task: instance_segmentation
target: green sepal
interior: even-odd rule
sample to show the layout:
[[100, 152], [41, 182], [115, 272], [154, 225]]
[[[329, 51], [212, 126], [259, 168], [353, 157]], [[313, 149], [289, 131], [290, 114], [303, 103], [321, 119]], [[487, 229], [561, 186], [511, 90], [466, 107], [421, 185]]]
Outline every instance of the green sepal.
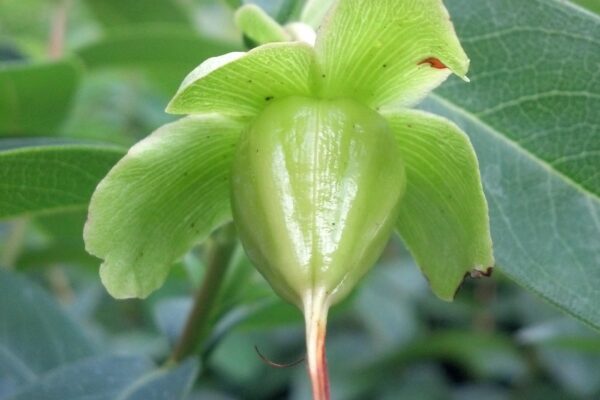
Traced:
[[229, 116], [251, 118], [256, 117], [271, 101], [291, 96], [309, 96], [314, 92], [313, 83], [314, 49], [307, 44], [300, 42], [290, 42], [288, 43], [271, 43], [256, 48], [246, 53], [231, 53], [217, 58], [209, 59], [189, 74], [168, 106], [167, 111], [176, 114], [218, 113]]
[[327, 12], [334, 2], [336, 0], [307, 0], [303, 8], [301, 13], [300, 20], [316, 29], [318, 28]]
[[338, 0], [329, 11], [319, 29], [315, 49], [320, 70], [322, 97], [348, 97], [362, 102], [376, 109], [413, 105], [441, 83], [453, 72], [464, 79], [470, 63], [458, 40], [448, 14], [441, 0]]
[[420, 111], [406, 110], [387, 115], [388, 121], [395, 135], [406, 168], [407, 190], [400, 207], [397, 229], [422, 271], [428, 279], [434, 293], [444, 300], [452, 300], [466, 273], [474, 276], [489, 275], [494, 264], [487, 204], [481, 183], [477, 158], [468, 137], [455, 125], [444, 118]]
[[239, 122], [219, 115], [188, 117], [162, 127], [130, 149], [128, 153], [110, 172], [98, 186], [92, 198], [84, 234], [87, 251], [104, 260], [100, 272], [102, 281], [109, 292], [117, 298], [145, 297], [162, 285], [172, 264], [195, 244], [201, 242], [212, 230], [231, 219], [229, 199], [229, 172], [236, 143], [244, 126]]
[[261, 8], [254, 4], [246, 4], [238, 9], [235, 14], [235, 22], [238, 28], [247, 36], [255, 42], [259, 44], [264, 44], [274, 42], [282, 42], [289, 41], [291, 38], [287, 33], [284, 28], [280, 25]]

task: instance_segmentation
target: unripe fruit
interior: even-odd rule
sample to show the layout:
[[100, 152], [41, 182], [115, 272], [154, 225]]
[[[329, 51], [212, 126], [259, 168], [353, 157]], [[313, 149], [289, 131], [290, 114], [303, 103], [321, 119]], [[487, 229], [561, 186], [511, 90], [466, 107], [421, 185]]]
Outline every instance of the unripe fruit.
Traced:
[[404, 172], [396, 144], [385, 120], [375, 112], [351, 100], [325, 100], [294, 97], [274, 102], [255, 120], [241, 138], [233, 168], [233, 211], [242, 241], [249, 257], [281, 296], [302, 308], [307, 292], [323, 289], [332, 302], [342, 299], [376, 261], [388, 240], [396, 219], [399, 202], [404, 189]]
[[248, 256], [280, 296], [302, 308], [306, 318], [309, 363], [316, 397], [325, 398], [326, 385], [324, 347], [325, 320], [329, 306], [345, 297], [378, 258], [392, 233], [405, 183], [404, 168], [394, 139], [386, 121], [374, 111], [352, 100], [343, 99], [327, 100], [299, 97], [291, 97], [272, 102], [256, 119], [242, 136], [234, 162], [232, 178], [232, 203], [234, 216], [240, 237]]

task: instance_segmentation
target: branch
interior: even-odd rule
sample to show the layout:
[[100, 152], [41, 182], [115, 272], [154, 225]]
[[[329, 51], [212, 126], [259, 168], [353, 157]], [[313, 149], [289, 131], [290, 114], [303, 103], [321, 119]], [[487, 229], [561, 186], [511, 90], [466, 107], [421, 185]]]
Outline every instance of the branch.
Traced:
[[193, 308], [188, 317], [183, 333], [170, 358], [167, 364], [178, 363], [195, 352], [206, 335], [206, 328], [208, 327], [212, 311], [232, 256], [235, 245], [235, 230], [233, 224], [229, 224], [218, 231], [214, 234], [207, 246], [207, 254], [206, 273], [202, 284], [195, 297]]

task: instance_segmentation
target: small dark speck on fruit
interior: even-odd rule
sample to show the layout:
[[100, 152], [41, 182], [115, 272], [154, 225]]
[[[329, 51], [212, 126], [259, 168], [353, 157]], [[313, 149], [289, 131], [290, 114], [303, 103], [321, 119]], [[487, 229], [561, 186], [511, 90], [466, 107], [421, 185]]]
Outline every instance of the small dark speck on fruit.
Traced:
[[246, 81], [251, 84], [252, 83], [254, 82], [251, 80]]
[[387, 64], [383, 64], [382, 68], [387, 68]]
[[322, 74], [322, 78], [326, 78], [326, 74]]
[[265, 101], [270, 101], [274, 99], [274, 97], [272, 96], [267, 96], [266, 98], [265, 96]]

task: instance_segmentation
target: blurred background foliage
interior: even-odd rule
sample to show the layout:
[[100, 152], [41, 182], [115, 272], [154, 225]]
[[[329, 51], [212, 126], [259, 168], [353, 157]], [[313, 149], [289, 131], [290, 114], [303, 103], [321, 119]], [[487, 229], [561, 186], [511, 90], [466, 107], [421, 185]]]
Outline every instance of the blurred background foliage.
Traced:
[[[146, 300], [116, 301], [107, 296], [97, 276], [98, 261], [85, 252], [81, 235], [87, 198], [69, 198], [70, 205], [59, 214], [14, 218], [18, 209], [0, 215], [0, 284], [0, 399], [76, 399], [89, 389], [103, 399], [307, 399], [310, 393], [303, 366], [275, 370], [260, 359], [253, 346], [277, 362], [293, 361], [303, 356], [303, 325], [300, 313], [275, 297], [238, 248], [214, 313], [212, 328], [202, 349], [201, 363], [190, 361], [172, 370], [156, 369], [168, 356], [181, 331], [203, 271], [202, 249], [191, 252], [173, 271], [166, 286]], [[382, 260], [350, 299], [333, 310], [328, 341], [333, 391], [336, 399], [600, 399], [600, 336], [590, 328], [565, 315], [497, 273], [490, 280], [467, 281], [452, 305], [433, 298], [425, 281], [399, 242], [393, 241]], [[24, 145], [20, 138], [27, 137], [28, 143], [67, 143], [75, 138], [91, 146], [102, 146], [103, 152], [94, 151], [84, 160], [93, 167], [89, 182], [61, 177], [58, 186], [83, 185], [80, 192], [91, 195], [96, 183], [130, 146], [172, 118], [163, 111], [184, 75], [208, 57], [246, 48], [243, 39], [232, 23], [233, 7], [240, 6], [241, 0], [4, 0], [0, 5], [0, 135], [3, 148]], [[299, 3], [291, 0], [265, 0], [259, 3], [275, 18], [283, 22], [299, 11]], [[43, 171], [44, 165], [35, 154], [25, 167]], [[85, 146], [46, 157], [70, 157], [69, 151], [86, 152]], [[598, 0], [581, 1], [592, 10], [600, 9]]]

